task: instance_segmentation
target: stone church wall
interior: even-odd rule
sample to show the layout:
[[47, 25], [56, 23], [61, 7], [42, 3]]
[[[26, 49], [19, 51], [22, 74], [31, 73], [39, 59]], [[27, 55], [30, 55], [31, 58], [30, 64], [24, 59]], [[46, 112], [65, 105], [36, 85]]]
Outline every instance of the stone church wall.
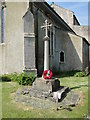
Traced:
[[41, 27], [45, 21], [46, 19], [46, 18], [41, 11], [38, 11], [38, 74], [41, 74], [43, 72], [44, 66], [44, 43], [43, 39], [45, 35], [45, 31], [42, 30]]
[[[90, 38], [89, 40], [90, 36], [89, 32], [90, 30], [88, 26], [79, 26], [75, 25], [74, 24], [73, 29], [76, 33], [76, 34], [85, 38], [88, 42], [90, 45]], [[90, 60], [90, 46], [89, 48], [89, 62]]]
[[89, 38], [88, 35], [89, 35], [88, 32], [89, 28], [88, 30], [88, 26], [79, 26], [75, 25], [74, 24], [73, 29], [76, 33], [76, 34], [85, 38], [89, 43], [90, 45], [90, 40], [87, 38]]
[[1, 41], [1, 0], [0, 2], [0, 43]]
[[2, 28], [1, 23], [1, 18], [2, 18], [1, 13], [2, 11], [1, 10], [2, 6], [1, 8], [2, 5], [0, 0], [0, 74], [3, 74], [5, 71], [5, 44], [1, 43], [2, 40], [1, 35], [2, 34], [1, 31], [1, 26]]
[[[49, 64], [52, 64], [52, 70], [68, 71], [73, 70], [83, 70], [83, 41], [82, 37], [80, 37], [71, 33], [66, 32], [59, 29], [56, 29], [55, 36], [55, 46], [54, 44], [55, 49], [55, 53], [52, 58], [52, 62], [54, 62]], [[43, 72], [44, 62], [44, 44], [43, 39], [45, 35], [45, 31], [42, 30], [41, 27], [45, 21], [46, 19], [51, 23], [53, 22], [42, 13], [44, 12], [39, 11], [38, 14], [38, 70], [41, 74]], [[60, 51], [64, 51], [65, 53], [65, 63], [60, 63], [59, 58], [59, 53]], [[57, 25], [56, 23], [56, 25], [53, 23], [56, 27]], [[50, 58], [51, 60], [51, 55]]]
[[26, 69], [35, 69], [35, 41], [34, 26], [34, 16], [33, 15], [29, 10], [24, 17], [24, 64]]
[[[0, 50], [0, 52], [2, 51], [2, 54], [5, 58], [5, 61], [1, 60], [4, 62], [2, 64], [3, 66], [3, 73], [19, 72], [21, 72], [23, 70], [24, 66], [24, 57], [23, 59], [24, 53], [24, 31], [23, 16], [27, 10], [27, 3], [19, 2], [7, 2], [6, 5], [5, 20], [5, 43], [4, 48], [5, 46], [5, 51], [3, 50], [4, 49]], [[3, 48], [2, 44], [0, 47], [2, 46], [2, 49]], [[3, 59], [1, 58], [0, 58], [0, 59]], [[5, 69], [4, 67], [5, 65]], [[5, 56], [4, 55], [5, 53]], [[1, 57], [3, 56], [0, 56]]]
[[85, 40], [83, 40], [83, 69], [84, 69], [89, 66], [89, 46]]
[[72, 22], [74, 22], [73, 19], [73, 14], [75, 14], [71, 11], [63, 8], [57, 5], [53, 4], [51, 6], [62, 19], [71, 27], [72, 27], [74, 23]]
[[[83, 62], [82, 55], [82, 44], [83, 42], [82, 38], [70, 33], [63, 31], [62, 31], [58, 29], [56, 31], [56, 43], [55, 58], [55, 64], [54, 66], [56, 70], [64, 71], [77, 70], [81, 70], [83, 69], [82, 62]], [[60, 51], [64, 51], [65, 55], [65, 59], [64, 63], [60, 63], [59, 58], [60, 57], [59, 54]]]
[[4, 44], [0, 44], [0, 74], [6, 73], [5, 72], [5, 45]]
[[[41, 75], [43, 71], [44, 67], [44, 43], [43, 39], [45, 35], [45, 31], [42, 30], [41, 27], [45, 21], [47, 19], [49, 23], [52, 23], [57, 27], [57, 22], [56, 25], [55, 25], [55, 21], [51, 21], [50, 17], [47, 17], [42, 11], [38, 10], [37, 16], [35, 12], [33, 19], [33, 15], [30, 12], [28, 15], [26, 12], [27, 11], [28, 6], [27, 3], [18, 2], [16, 3], [11, 2], [6, 4], [5, 23], [5, 44], [0, 44], [0, 67], [1, 65], [0, 71], [0, 75], [3, 71], [3, 73], [20, 72], [22, 72], [25, 67], [30, 68], [28, 67], [35, 68], [36, 66], [36, 59], [37, 61], [38, 66], [37, 67], [39, 76], [40, 75]], [[82, 70], [84, 69], [82, 68], [87, 66], [87, 64], [85, 64], [88, 58], [84, 56], [88, 50], [87, 45], [85, 42], [84, 43], [82, 37], [77, 36], [73, 34], [60, 30], [61, 29], [57, 28], [55, 30], [55, 35], [54, 54], [52, 58], [52, 66], [53, 70], [67, 71], [72, 70]], [[64, 51], [65, 55], [65, 61], [64, 63], [60, 63], [59, 59], [60, 57], [59, 55], [60, 51]], [[26, 13], [27, 15], [26, 14], [26, 18], [25, 18], [22, 16]], [[37, 27], [35, 28], [36, 23], [37, 23]], [[83, 60], [83, 57], [85, 57], [85, 60]], [[37, 54], [37, 59], [36, 56], [36, 52]], [[72, 20], [72, 15], [71, 18]], [[37, 29], [37, 34], [36, 32]], [[83, 65], [84, 62], [84, 67]]]

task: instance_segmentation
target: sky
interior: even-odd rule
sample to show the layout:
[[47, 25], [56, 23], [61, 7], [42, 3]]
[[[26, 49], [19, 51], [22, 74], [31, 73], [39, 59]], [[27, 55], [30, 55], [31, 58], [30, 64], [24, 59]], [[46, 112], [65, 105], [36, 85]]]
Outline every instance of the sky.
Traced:
[[[88, 2], [54, 2], [56, 4], [62, 7], [70, 10], [73, 11], [78, 20], [81, 25], [88, 25]], [[52, 2], [48, 2], [50, 5]]]

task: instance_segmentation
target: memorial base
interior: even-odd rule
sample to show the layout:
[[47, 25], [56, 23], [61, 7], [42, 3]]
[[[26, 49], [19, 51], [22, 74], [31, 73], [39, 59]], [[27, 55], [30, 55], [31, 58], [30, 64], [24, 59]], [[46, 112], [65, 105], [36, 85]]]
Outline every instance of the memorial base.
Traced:
[[37, 90], [47, 92], [52, 92], [57, 91], [60, 87], [60, 82], [57, 78], [53, 78], [48, 80], [49, 79], [37, 78], [36, 79], [34, 83], [33, 82], [32, 88], [33, 90]]
[[52, 100], [53, 101], [54, 99], [54, 102], [56, 98], [57, 99], [61, 100], [66, 94], [69, 90], [69, 88], [64, 86], [60, 86], [60, 81], [56, 78], [49, 79], [49, 80], [41, 78], [36, 78], [36, 79], [33, 84], [32, 87], [31, 91], [29, 93], [30, 96], [41, 98], [45, 98], [46, 100], [46, 98]]

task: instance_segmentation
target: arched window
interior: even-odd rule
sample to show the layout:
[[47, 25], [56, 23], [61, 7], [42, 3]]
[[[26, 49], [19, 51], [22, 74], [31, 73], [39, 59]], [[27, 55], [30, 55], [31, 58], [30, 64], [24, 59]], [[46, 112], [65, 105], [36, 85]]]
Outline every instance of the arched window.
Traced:
[[59, 56], [59, 61], [60, 63], [64, 63], [65, 61], [65, 55], [64, 51], [60, 51]]

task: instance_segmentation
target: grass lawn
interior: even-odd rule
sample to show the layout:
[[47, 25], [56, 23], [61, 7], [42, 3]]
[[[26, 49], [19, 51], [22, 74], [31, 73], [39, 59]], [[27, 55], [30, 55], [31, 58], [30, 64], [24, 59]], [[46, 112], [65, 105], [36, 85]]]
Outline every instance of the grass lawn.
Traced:
[[54, 110], [48, 109], [45, 110], [41, 109], [37, 109], [39, 108], [35, 109], [33, 107], [33, 109], [29, 106], [24, 105], [26, 104], [20, 103], [16, 103], [13, 98], [13, 96], [17, 90], [17, 89], [23, 87], [17, 84], [19, 83], [13, 82], [2, 82], [2, 117], [5, 118], [84, 118], [82, 117], [88, 114], [88, 77], [71, 77], [67, 76], [69, 77], [59, 77], [60, 81], [60, 84], [64, 86], [70, 86], [68, 87], [72, 89], [70, 90], [73, 90], [79, 93], [80, 93], [81, 97], [81, 98], [78, 105], [75, 107], [69, 107], [73, 110], [71, 111], [67, 110], [69, 109], [64, 109], [56, 111], [54, 108]]

